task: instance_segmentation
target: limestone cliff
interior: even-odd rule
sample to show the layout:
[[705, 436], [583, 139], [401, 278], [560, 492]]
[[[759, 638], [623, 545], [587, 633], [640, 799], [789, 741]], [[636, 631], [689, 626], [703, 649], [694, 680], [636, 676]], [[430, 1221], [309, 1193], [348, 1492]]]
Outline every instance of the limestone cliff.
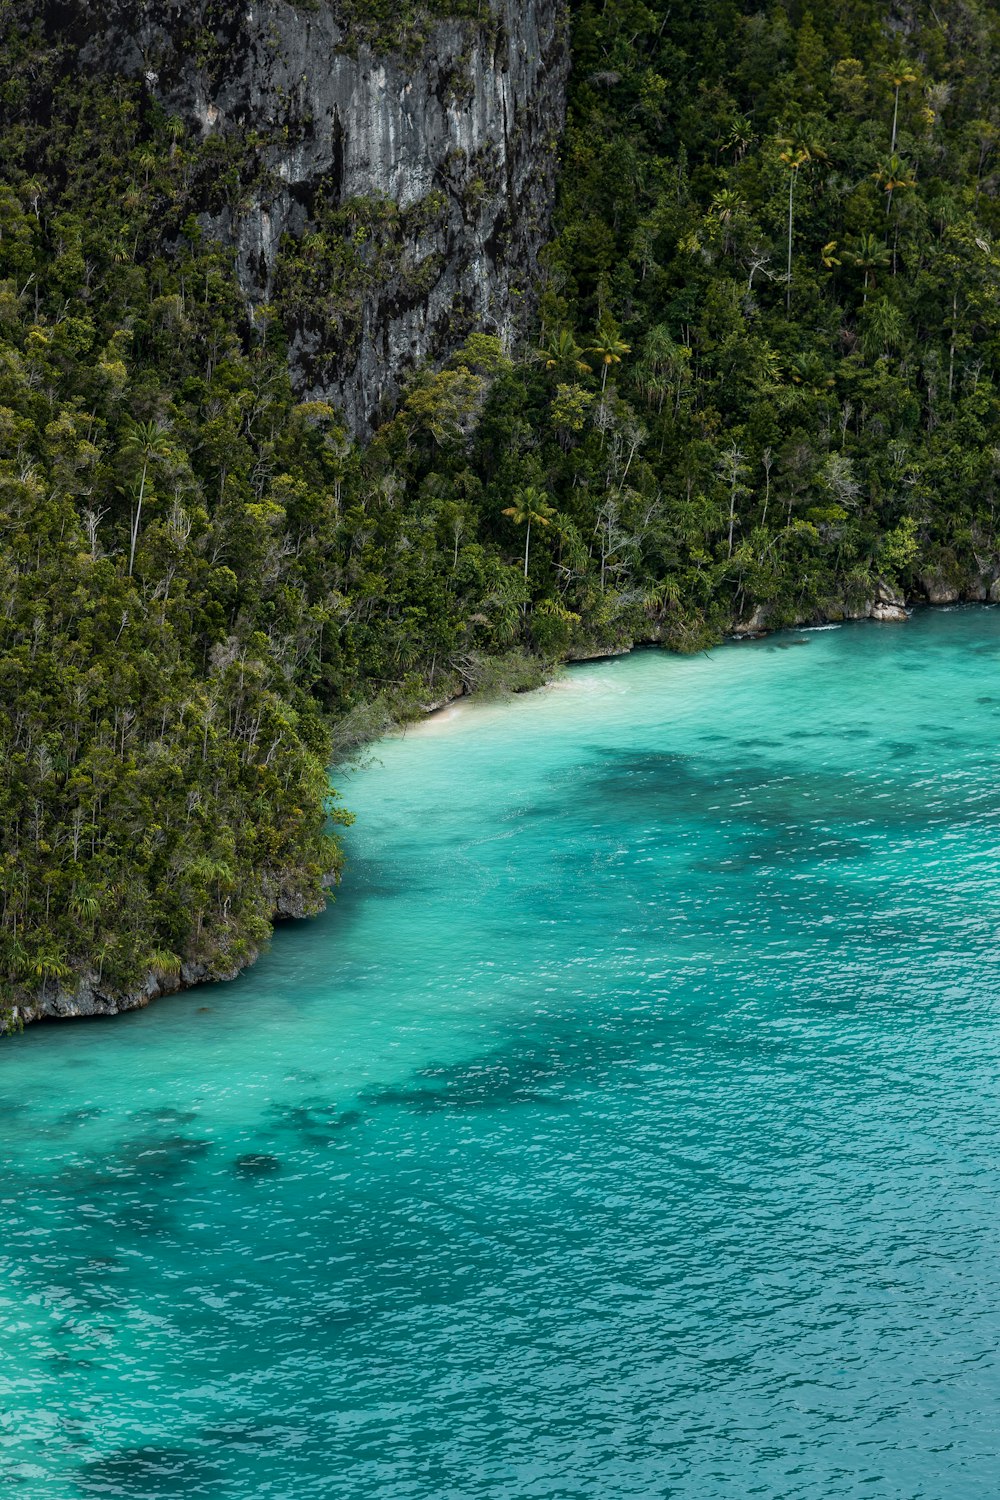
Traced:
[[150, 91], [191, 129], [245, 149], [256, 163], [242, 202], [206, 205], [203, 225], [235, 246], [240, 279], [251, 306], [274, 305], [285, 322], [295, 387], [304, 399], [327, 399], [342, 409], [352, 431], [363, 434], [396, 397], [408, 368], [444, 357], [473, 329], [511, 336], [528, 314], [550, 216], [557, 140], [563, 124], [569, 51], [563, 0], [484, 0], [480, 19], [425, 18], [400, 47], [377, 50], [348, 23], [335, 0], [312, 0], [308, 7], [277, 0], [223, 7], [210, 0], [118, 0], [110, 5], [78, 0], [60, 10], [75, 15], [82, 65], [143, 76]]

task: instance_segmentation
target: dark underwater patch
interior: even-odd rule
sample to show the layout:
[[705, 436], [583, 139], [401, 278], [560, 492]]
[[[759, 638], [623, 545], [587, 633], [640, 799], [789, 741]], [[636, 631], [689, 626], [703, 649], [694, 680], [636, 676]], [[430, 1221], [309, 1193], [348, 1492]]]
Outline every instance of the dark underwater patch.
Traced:
[[212, 1143], [208, 1140], [181, 1135], [164, 1137], [145, 1137], [126, 1144], [115, 1154], [114, 1161], [119, 1170], [119, 1175], [155, 1182], [171, 1181], [183, 1176], [196, 1162], [210, 1151]]
[[306, 1144], [319, 1147], [328, 1146], [339, 1140], [344, 1132], [362, 1121], [363, 1117], [361, 1111], [354, 1109], [341, 1110], [339, 1106], [321, 1101], [305, 1101], [299, 1105], [289, 1106], [273, 1106], [270, 1113], [274, 1118], [276, 1128], [293, 1132]]
[[272, 1176], [281, 1171], [282, 1167], [280, 1159], [276, 1155], [265, 1153], [248, 1153], [237, 1158], [233, 1164], [233, 1171], [239, 1177], [245, 1179], [254, 1179]]
[[378, 1105], [398, 1105], [419, 1113], [435, 1113], [444, 1111], [467, 1112], [514, 1106], [540, 1106], [553, 1109], [565, 1108], [565, 1101], [540, 1092], [508, 1086], [492, 1088], [473, 1093], [441, 1088], [386, 1089], [376, 1094], [366, 1096], [366, 1102]]
[[66, 1126], [74, 1126], [87, 1123], [104, 1115], [106, 1110], [97, 1106], [82, 1107], [68, 1111], [59, 1117], [58, 1124]]
[[106, 1496], [113, 1500], [190, 1500], [194, 1495], [206, 1493], [205, 1487], [218, 1479], [219, 1466], [214, 1460], [186, 1449], [146, 1446], [120, 1450], [86, 1465], [78, 1473], [76, 1484], [84, 1496]]
[[630, 1067], [656, 1045], [662, 1063], [669, 1055], [677, 1056], [679, 1068], [690, 1051], [720, 1057], [774, 1056], [786, 1052], [794, 1040], [760, 1027], [753, 1011], [725, 1032], [716, 1027], [713, 1007], [685, 1007], [683, 992], [700, 993], [702, 983], [691, 985], [681, 972], [666, 982], [669, 998], [653, 987], [638, 1003], [609, 1014], [602, 1011], [590, 1024], [582, 1024], [577, 1008], [569, 1018], [557, 1021], [548, 1033], [474, 1056], [459, 1063], [416, 1071], [402, 1084], [366, 1092], [365, 1104], [395, 1106], [424, 1116], [442, 1113], [472, 1114], [488, 1110], [531, 1107], [556, 1113], [575, 1109], [579, 1088], [605, 1089], [621, 1068]]
[[367, 1104], [399, 1106], [423, 1114], [446, 1111], [467, 1112], [518, 1106], [533, 1106], [556, 1110], [565, 1108], [566, 1101], [538, 1086], [550, 1081], [562, 1071], [559, 1061], [546, 1049], [539, 1051], [527, 1050], [508, 1053], [500, 1053], [453, 1066], [425, 1069], [418, 1072], [412, 1085], [373, 1091], [362, 1096]]
[[644, 801], [652, 794], [674, 793], [680, 788], [688, 789], [704, 785], [704, 778], [696, 773], [692, 766], [692, 757], [678, 753], [652, 752], [639, 755], [609, 756], [610, 764], [595, 767], [588, 778], [598, 796], [613, 797], [619, 801], [633, 799]]
[[213, 1148], [210, 1140], [182, 1135], [143, 1135], [123, 1143], [110, 1154], [89, 1157], [66, 1168], [56, 1180], [58, 1190], [73, 1199], [94, 1194], [127, 1195], [147, 1184], [159, 1184], [180, 1179]]
[[[742, 866], [763, 871], [779, 866], [793, 866], [809, 863], [820, 864], [831, 861], [852, 861], [867, 858], [871, 853], [870, 845], [863, 840], [822, 835], [817, 838], [815, 830], [804, 828], [800, 830], [789, 829], [787, 835], [772, 836], [768, 834], [749, 838], [733, 860]], [[695, 868], [710, 868], [714, 862], [702, 861]]]
[[160, 1125], [172, 1125], [179, 1126], [193, 1123], [198, 1117], [198, 1112], [194, 1110], [163, 1106], [134, 1112], [130, 1117], [135, 1120], [144, 1120], [153, 1122]]
[[214, 1447], [220, 1446], [234, 1452], [252, 1452], [261, 1448], [269, 1448], [279, 1444], [286, 1443], [297, 1435], [296, 1429], [263, 1421], [255, 1423], [224, 1423], [217, 1426], [204, 1428], [199, 1435], [201, 1441]]
[[172, 1224], [170, 1205], [165, 1197], [159, 1195], [151, 1197], [124, 1197], [104, 1203], [105, 1217], [100, 1223], [100, 1228], [115, 1237], [127, 1234], [139, 1238], [158, 1237], [168, 1232]]

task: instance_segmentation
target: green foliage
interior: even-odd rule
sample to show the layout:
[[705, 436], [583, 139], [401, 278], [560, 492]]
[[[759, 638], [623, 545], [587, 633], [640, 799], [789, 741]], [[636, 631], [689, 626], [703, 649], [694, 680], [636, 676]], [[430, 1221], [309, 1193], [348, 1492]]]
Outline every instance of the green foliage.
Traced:
[[[643, 590], [654, 630], [673, 643], [725, 625], [763, 603], [775, 622], [821, 610], [883, 573], [905, 582], [941, 560], [971, 583], [1000, 569], [995, 511], [1000, 319], [994, 57], [1000, 33], [995, 7], [972, 0], [955, 13], [914, 13], [900, 30], [876, 4], [836, 3], [819, 11], [713, 0], [695, 7], [611, 2], [575, 8], [574, 75], [556, 240], [548, 252], [540, 365], [560, 382], [547, 407], [549, 456], [532, 455], [531, 472], [582, 533], [595, 528], [601, 541], [601, 592]], [[585, 622], [591, 620], [582, 580], [565, 600]], [[597, 398], [587, 421], [573, 392]]]

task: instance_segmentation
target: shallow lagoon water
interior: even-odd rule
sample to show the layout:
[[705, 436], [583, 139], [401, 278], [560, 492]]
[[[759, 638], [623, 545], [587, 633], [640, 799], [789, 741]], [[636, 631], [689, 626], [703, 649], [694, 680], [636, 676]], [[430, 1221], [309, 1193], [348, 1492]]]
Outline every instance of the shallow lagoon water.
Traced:
[[548, 690], [496, 706], [460, 706], [385, 744], [342, 787], [359, 820], [347, 836], [352, 867], [334, 908], [316, 923], [285, 928], [255, 971], [113, 1022], [40, 1028], [0, 1044], [0, 1494], [22, 1500], [249, 1500], [627, 1500], [651, 1497], [955, 1500], [996, 1494], [1000, 1365], [1000, 748], [1000, 611], [971, 609], [917, 614], [906, 627], [862, 625], [791, 634], [682, 660], [654, 652], [574, 669]]

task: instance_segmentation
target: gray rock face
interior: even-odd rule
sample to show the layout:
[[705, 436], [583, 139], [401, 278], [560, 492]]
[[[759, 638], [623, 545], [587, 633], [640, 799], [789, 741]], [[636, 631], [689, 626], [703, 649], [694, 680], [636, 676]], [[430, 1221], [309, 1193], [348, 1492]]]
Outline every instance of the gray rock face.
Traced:
[[764, 606], [758, 605], [754, 610], [749, 618], [733, 625], [731, 633], [736, 637], [753, 637], [764, 633], [769, 629], [767, 611]]
[[876, 585], [874, 598], [871, 604], [869, 618], [884, 623], [905, 623], [908, 617], [904, 596], [883, 580], [879, 580]]
[[885, 623], [905, 623], [909, 617], [906, 609], [902, 604], [884, 603], [876, 601], [872, 606], [870, 618], [875, 621]]
[[[875, 582], [872, 599], [831, 600], [820, 610], [809, 615], [798, 616], [792, 621], [784, 620], [780, 622], [799, 626], [841, 621], [868, 619], [883, 623], [904, 623], [910, 618], [904, 596], [885, 580], [879, 579]], [[758, 605], [749, 618], [734, 625], [730, 634], [738, 638], [759, 636], [775, 628], [766, 605]]]
[[919, 578], [920, 584], [931, 604], [949, 604], [957, 602], [961, 597], [961, 591], [955, 584], [945, 577], [941, 570], [923, 572]]
[[[169, 112], [201, 134], [246, 143], [250, 131], [263, 139], [253, 146], [259, 171], [248, 201], [205, 215], [205, 227], [236, 247], [239, 278], [252, 306], [281, 296], [279, 252], [283, 237], [309, 235], [316, 213], [364, 199], [396, 206], [390, 215], [393, 255], [385, 257], [385, 228], [357, 246], [348, 229], [355, 284], [333, 312], [316, 297], [300, 298], [289, 327], [293, 378], [302, 399], [327, 399], [342, 409], [351, 430], [362, 435], [395, 399], [408, 368], [445, 357], [473, 330], [511, 338], [531, 308], [541, 246], [548, 232], [554, 186], [556, 144], [563, 125], [569, 57], [564, 0], [491, 0], [481, 21], [438, 20], [427, 24], [423, 45], [404, 54], [377, 55], [368, 45], [356, 45], [328, 0], [299, 9], [283, 0], [234, 4], [223, 23], [209, 0], [75, 1], [82, 65], [141, 75]], [[213, 34], [223, 57], [209, 64], [193, 42], [200, 24]]]
[[183, 965], [180, 974], [172, 975], [150, 972], [140, 984], [127, 992], [114, 990], [104, 984], [95, 973], [87, 976], [70, 992], [55, 982], [46, 983], [32, 1001], [14, 1008], [13, 1020], [23, 1025], [39, 1020], [111, 1016], [142, 1008], [163, 995], [172, 994], [205, 981], [209, 976], [208, 968], [200, 964], [188, 963]]

